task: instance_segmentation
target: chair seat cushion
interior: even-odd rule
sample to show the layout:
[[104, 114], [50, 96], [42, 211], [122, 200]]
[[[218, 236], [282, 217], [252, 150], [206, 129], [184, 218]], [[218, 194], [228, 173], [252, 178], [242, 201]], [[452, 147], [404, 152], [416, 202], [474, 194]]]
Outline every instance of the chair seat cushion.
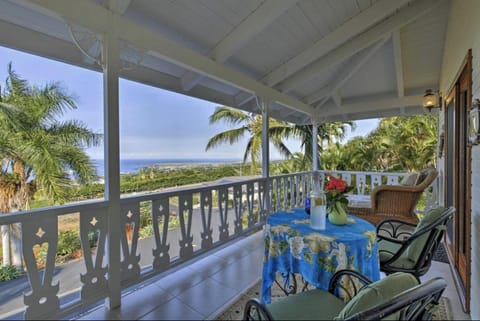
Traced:
[[[378, 244], [379, 244], [379, 258], [380, 262], [385, 262], [392, 258], [396, 252], [400, 249], [401, 245], [396, 243], [390, 242], [385, 240], [381, 240]], [[410, 269], [414, 267], [415, 262], [411, 261], [408, 256], [407, 251], [404, 251], [398, 259], [390, 263], [391, 265], [399, 268]]]
[[[344, 319], [383, 303], [390, 301], [395, 296], [409, 289], [418, 285], [418, 281], [412, 274], [408, 273], [396, 272], [380, 280], [370, 284], [361, 289], [345, 306], [340, 312], [336, 318], [338, 320]], [[389, 319], [398, 320], [399, 312], [386, 318], [385, 319]]]
[[[406, 251], [409, 259], [415, 262], [418, 260], [427, 241], [430, 233], [427, 232], [412, 242]], [[443, 207], [438, 207], [430, 210], [426, 212], [417, 225], [415, 229], [415, 233], [421, 229], [438, 218], [447, 210]]]
[[272, 303], [267, 306], [267, 308], [272, 315], [274, 319], [279, 320], [332, 320], [342, 309], [346, 305], [343, 301], [327, 291], [316, 289], [285, 297], [281, 300]]

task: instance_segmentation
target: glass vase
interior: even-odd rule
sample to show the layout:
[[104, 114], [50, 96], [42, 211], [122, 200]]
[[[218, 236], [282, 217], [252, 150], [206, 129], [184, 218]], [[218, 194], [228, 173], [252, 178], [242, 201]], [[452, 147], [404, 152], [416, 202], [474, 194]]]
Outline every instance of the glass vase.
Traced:
[[329, 205], [328, 210], [328, 219], [332, 224], [339, 225], [343, 225], [347, 223], [348, 219], [346, 212], [346, 205], [340, 202], [336, 202]]

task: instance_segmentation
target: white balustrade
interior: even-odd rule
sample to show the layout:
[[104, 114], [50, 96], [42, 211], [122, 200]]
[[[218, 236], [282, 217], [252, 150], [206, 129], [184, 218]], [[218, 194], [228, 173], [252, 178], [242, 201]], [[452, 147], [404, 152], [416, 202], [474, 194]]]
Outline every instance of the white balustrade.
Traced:
[[[238, 237], [262, 226], [269, 211], [302, 207], [311, 190], [313, 171], [274, 176], [269, 179], [264, 178], [192, 188], [186, 188], [121, 198], [121, 210], [118, 219], [121, 224], [121, 262], [108, 262], [107, 249], [107, 201], [95, 201], [0, 215], [0, 225], [20, 223], [22, 231], [23, 256], [31, 289], [24, 295], [25, 319], [62, 318], [108, 296], [107, 279], [108, 265], [117, 266], [121, 273], [123, 288], [143, 281]], [[78, 227], [83, 254], [83, 273], [68, 276], [71, 282], [75, 283], [80, 294], [77, 299], [62, 305], [62, 296], [68, 293], [59, 293], [62, 286], [59, 281], [54, 282], [57, 266], [55, 260], [58, 244], [59, 217], [78, 212]], [[381, 173], [373, 172], [321, 171], [323, 188], [325, 175], [329, 174], [340, 177], [356, 187], [356, 194], [367, 194], [376, 186], [382, 184], [398, 184], [407, 173]], [[436, 179], [426, 192], [427, 209], [438, 201], [438, 188]], [[41, 269], [37, 267], [34, 248], [47, 244], [45, 266]], [[140, 239], [141, 221], [146, 219], [150, 222], [151, 237]]]

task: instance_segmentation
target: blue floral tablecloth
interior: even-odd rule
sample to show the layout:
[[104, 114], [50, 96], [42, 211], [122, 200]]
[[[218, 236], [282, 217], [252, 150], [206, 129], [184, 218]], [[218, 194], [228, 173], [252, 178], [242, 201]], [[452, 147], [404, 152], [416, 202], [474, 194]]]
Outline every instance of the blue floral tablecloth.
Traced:
[[271, 287], [275, 279], [277, 272], [287, 275], [293, 273], [299, 274], [309, 283], [318, 288], [328, 290], [329, 281], [334, 273], [342, 269], [352, 269], [360, 272], [375, 282], [380, 279], [378, 252], [378, 245], [376, 241], [376, 231], [374, 226], [366, 221], [354, 216], [349, 216], [349, 221], [346, 225], [338, 226], [327, 221], [326, 230], [315, 230], [309, 227], [310, 217], [303, 209], [295, 209], [293, 213], [283, 212], [276, 212], [268, 217], [264, 229], [265, 253], [263, 266], [261, 302], [270, 304], [271, 296]]

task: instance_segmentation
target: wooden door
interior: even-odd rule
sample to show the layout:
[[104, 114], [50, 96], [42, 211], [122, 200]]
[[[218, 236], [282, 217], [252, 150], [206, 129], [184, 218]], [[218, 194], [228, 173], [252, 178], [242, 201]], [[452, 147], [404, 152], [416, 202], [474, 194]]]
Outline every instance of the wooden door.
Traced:
[[454, 270], [456, 284], [461, 296], [465, 311], [469, 312], [470, 282], [470, 211], [471, 189], [471, 147], [468, 143], [467, 121], [472, 99], [471, 90], [471, 52], [469, 52], [456, 81], [446, 100], [445, 109], [446, 150], [445, 165], [445, 202], [447, 206], [453, 206], [457, 209], [453, 221], [447, 226], [447, 246], [450, 256], [450, 260]]

